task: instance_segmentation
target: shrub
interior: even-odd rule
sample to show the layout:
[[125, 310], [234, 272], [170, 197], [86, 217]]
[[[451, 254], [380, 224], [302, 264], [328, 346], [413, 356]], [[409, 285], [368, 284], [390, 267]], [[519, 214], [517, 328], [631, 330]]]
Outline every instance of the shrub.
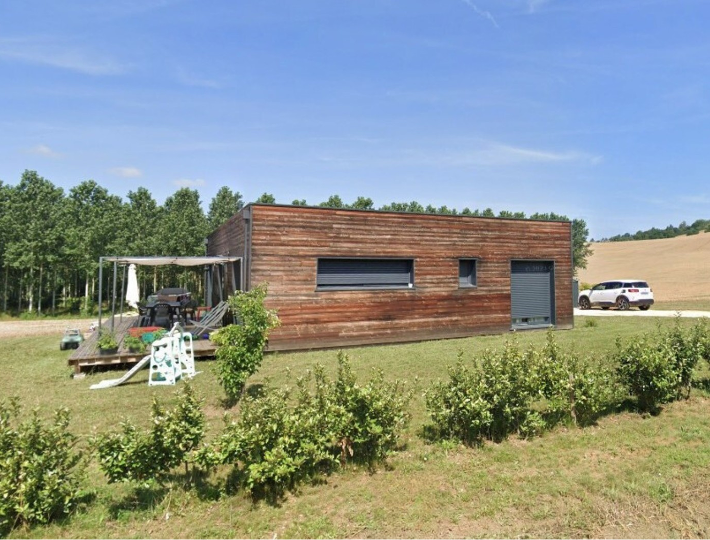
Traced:
[[623, 345], [619, 337], [616, 341], [616, 351], [614, 355], [620, 380], [630, 394], [637, 398], [638, 406], [641, 411], [654, 413], [658, 412], [660, 404], [673, 400], [677, 395], [682, 385], [681, 380], [673, 360], [673, 352], [666, 341], [655, 342], [648, 334], [644, 334], [640, 337], [635, 337], [629, 344]]
[[433, 422], [433, 433], [436, 437], [461, 439], [465, 444], [479, 444], [486, 439], [500, 441], [515, 431], [522, 437], [534, 436], [564, 420], [568, 420], [585, 425], [595, 420], [602, 412], [619, 401], [618, 390], [613, 371], [581, 361], [576, 357], [562, 352], [555, 341], [553, 332], [549, 330], [546, 345], [541, 349], [530, 348], [524, 353], [520, 351], [515, 341], [508, 341], [503, 352], [485, 351], [481, 360], [468, 366], [463, 363], [460, 352], [456, 366], [449, 368], [449, 381], [435, 383], [426, 393], [426, 404]]
[[23, 524], [44, 523], [67, 514], [77, 505], [80, 485], [79, 477], [83, 470], [82, 454], [74, 450], [76, 437], [68, 431], [69, 413], [67, 409], [57, 410], [51, 423], [45, 424], [34, 410], [30, 419], [19, 421], [21, 411], [16, 397], [8, 402], [0, 401], [0, 535], [7, 533], [15, 526]]
[[267, 292], [267, 286], [262, 284], [247, 292], [238, 292], [229, 298], [230, 308], [240, 324], [227, 326], [212, 334], [212, 339], [218, 346], [216, 353], [218, 364], [218, 375], [229, 401], [236, 402], [242, 395], [247, 379], [258, 370], [263, 359], [264, 348], [267, 342], [269, 331], [280, 324], [275, 312], [265, 309], [264, 302]]
[[689, 397], [690, 393], [693, 372], [699, 361], [703, 359], [705, 354], [705, 340], [707, 335], [703, 324], [697, 324], [690, 329], [685, 329], [680, 322], [680, 317], [676, 317], [675, 323], [672, 327], [661, 334], [660, 339], [663, 348], [669, 351], [672, 364], [678, 378], [676, 393], [676, 398]]
[[292, 406], [289, 389], [262, 389], [256, 396], [246, 396], [241, 405], [240, 416], [225, 427], [213, 446], [204, 448], [199, 454], [199, 460], [204, 465], [228, 464], [233, 466], [236, 478], [254, 495], [278, 496], [304, 479], [331, 471], [341, 463], [351, 460], [371, 464], [385, 458], [395, 447], [399, 434], [409, 419], [406, 406], [411, 398], [411, 392], [405, 392], [401, 381], [386, 382], [380, 371], [364, 386], [358, 385], [352, 372], [348, 357], [341, 353], [338, 358], [339, 365], [337, 381], [328, 381], [321, 365], [297, 381], [298, 393]]
[[618, 404], [620, 397], [617, 380], [612, 370], [602, 363], [588, 360], [583, 361], [577, 356], [561, 351], [554, 338], [554, 332], [548, 331], [546, 344], [542, 351], [534, 370], [538, 373], [541, 395], [547, 402], [548, 423], [552, 424], [567, 419], [578, 425], [588, 425], [595, 421], [602, 412]]
[[484, 439], [499, 441], [507, 437], [510, 433], [517, 432], [522, 436], [530, 436], [539, 432], [542, 426], [540, 414], [530, 407], [534, 400], [541, 396], [541, 385], [545, 385], [536, 369], [535, 351], [531, 349], [525, 355], [520, 351], [515, 340], [506, 342], [503, 352], [485, 351], [479, 364], [469, 369], [461, 362], [462, 352], [455, 367], [449, 369], [449, 383], [437, 382], [426, 394], [426, 402], [438, 436], [459, 438], [468, 444], [479, 443]]
[[92, 438], [91, 446], [97, 450], [100, 468], [108, 478], [109, 483], [120, 482], [139, 482], [147, 485], [153, 479], [162, 482], [173, 469], [183, 462], [187, 470], [192, 451], [200, 444], [204, 436], [205, 421], [200, 402], [190, 385], [186, 383], [178, 394], [178, 402], [173, 410], [166, 412], [157, 400], [153, 401], [151, 415], [151, 430], [142, 432], [127, 420], [121, 423], [121, 431], [102, 434]]

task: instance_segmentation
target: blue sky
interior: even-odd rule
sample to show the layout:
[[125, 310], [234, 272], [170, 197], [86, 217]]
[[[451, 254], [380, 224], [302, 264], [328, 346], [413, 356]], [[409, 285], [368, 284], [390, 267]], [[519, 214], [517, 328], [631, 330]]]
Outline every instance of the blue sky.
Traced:
[[267, 191], [284, 203], [303, 198], [314, 205], [337, 193], [348, 203], [360, 195], [371, 197], [377, 206], [395, 201], [533, 213], [551, 211], [585, 219], [594, 238], [710, 217], [710, 3], [706, 0], [258, 0], [210, 1], [168, 0], [4, 0], [0, 5], [0, 180], [15, 185], [25, 169], [32, 169], [66, 190], [91, 178], [118, 196], [145, 185], [160, 203], [181, 186], [197, 188], [206, 207], [221, 185], [242, 193], [247, 202]]

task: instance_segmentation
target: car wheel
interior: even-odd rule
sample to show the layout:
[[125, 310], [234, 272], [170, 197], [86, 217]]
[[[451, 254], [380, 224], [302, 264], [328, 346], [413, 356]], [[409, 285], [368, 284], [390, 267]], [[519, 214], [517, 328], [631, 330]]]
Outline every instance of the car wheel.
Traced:
[[62, 342], [59, 347], [61, 351], [64, 351], [65, 349], [65, 344]]
[[643, 306], [639, 306], [639, 309], [643, 311], [645, 311], [649, 310], [651, 306], [649, 305], [641, 305]]
[[590, 309], [591, 305], [589, 300], [587, 297], [583, 297], [579, 299], [579, 305], [580, 309], [585, 310]]
[[623, 311], [628, 310], [630, 306], [629, 303], [628, 299], [626, 297], [620, 296], [622, 297], [617, 298], [616, 305], [617, 309], [621, 311]]

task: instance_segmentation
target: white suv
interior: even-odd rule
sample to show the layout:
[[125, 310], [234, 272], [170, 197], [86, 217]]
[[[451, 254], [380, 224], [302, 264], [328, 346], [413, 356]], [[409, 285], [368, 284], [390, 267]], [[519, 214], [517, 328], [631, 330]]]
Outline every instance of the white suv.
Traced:
[[614, 306], [619, 310], [626, 310], [633, 306], [637, 307], [641, 310], [648, 310], [654, 302], [653, 292], [646, 281], [632, 279], [605, 281], [579, 293], [578, 300], [580, 309], [589, 309], [594, 306], [601, 306], [604, 310]]

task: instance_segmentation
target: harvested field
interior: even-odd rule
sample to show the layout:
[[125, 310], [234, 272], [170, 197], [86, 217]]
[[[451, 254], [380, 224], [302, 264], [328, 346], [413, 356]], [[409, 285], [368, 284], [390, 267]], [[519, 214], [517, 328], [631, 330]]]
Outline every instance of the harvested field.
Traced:
[[647, 280], [653, 289], [656, 302], [710, 299], [710, 233], [701, 233], [696, 235], [667, 239], [596, 243], [592, 243], [593, 255], [588, 259], [587, 268], [579, 271], [580, 282], [595, 283], [611, 279], [635, 278]]

